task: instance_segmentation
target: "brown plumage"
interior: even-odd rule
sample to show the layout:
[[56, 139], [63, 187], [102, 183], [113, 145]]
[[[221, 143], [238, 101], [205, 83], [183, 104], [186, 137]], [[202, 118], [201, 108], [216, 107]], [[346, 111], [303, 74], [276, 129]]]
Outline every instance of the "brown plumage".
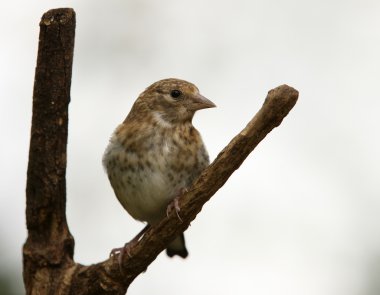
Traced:
[[[148, 87], [138, 98], [123, 123], [118, 126], [111, 138], [103, 158], [103, 163], [117, 198], [129, 214], [134, 218], [152, 225], [165, 216], [169, 204], [176, 209], [178, 215], [179, 209], [177, 199], [181, 191], [189, 187], [192, 183], [209, 164], [209, 157], [199, 133], [192, 124], [194, 113], [198, 110], [215, 106], [212, 102], [202, 96], [196, 86], [183, 80], [175, 79], [165, 79], [157, 82]], [[185, 258], [188, 254], [186, 249], [183, 234], [172, 242], [167, 249], [168, 256], [178, 255]], [[123, 250], [116, 249], [115, 253]], [[141, 235], [137, 235], [136, 242]]]

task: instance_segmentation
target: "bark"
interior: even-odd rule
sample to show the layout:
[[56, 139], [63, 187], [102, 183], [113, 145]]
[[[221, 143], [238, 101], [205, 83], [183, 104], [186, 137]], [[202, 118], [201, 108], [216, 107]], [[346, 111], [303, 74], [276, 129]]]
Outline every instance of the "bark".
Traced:
[[53, 290], [60, 282], [58, 273], [62, 273], [61, 266], [73, 265], [74, 240], [69, 231], [66, 220], [65, 208], [66, 202], [66, 183], [65, 179], [66, 167], [66, 152], [68, 128], [68, 106], [70, 99], [71, 76], [73, 56], [75, 24], [75, 12], [71, 9], [57, 9], [46, 12], [41, 20], [40, 25], [39, 45], [33, 95], [33, 109], [26, 192], [27, 197], [26, 214], [28, 237], [23, 249], [23, 275], [28, 294], [49, 294], [47, 290]]
[[135, 278], [149, 266], [174, 237], [187, 229], [191, 221], [195, 219], [202, 207], [228, 179], [246, 158], [271, 130], [279, 125], [296, 103], [299, 92], [285, 84], [269, 91], [261, 109], [241, 132], [222, 150], [218, 156], [193, 185], [179, 200], [182, 224], [175, 214], [164, 219], [158, 224], [147, 231], [142, 238], [130, 251], [131, 257], [125, 254], [120, 267], [117, 257], [112, 257], [102, 262], [87, 267], [73, 262], [74, 240], [69, 231], [66, 220], [65, 207], [66, 199], [65, 180], [68, 111], [74, 39], [75, 15], [73, 9], [55, 9], [44, 14], [40, 23], [41, 29], [33, 101], [33, 113], [26, 194], [27, 198], [27, 219], [28, 237], [23, 249], [24, 275], [24, 282], [28, 294], [124, 294]]

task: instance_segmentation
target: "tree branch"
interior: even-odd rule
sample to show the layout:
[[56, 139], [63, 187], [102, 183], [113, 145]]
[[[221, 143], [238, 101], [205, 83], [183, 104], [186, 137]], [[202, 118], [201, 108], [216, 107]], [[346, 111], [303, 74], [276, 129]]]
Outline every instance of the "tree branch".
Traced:
[[[117, 258], [113, 257], [105, 261], [89, 267], [83, 267], [92, 278], [96, 277], [96, 283], [99, 289], [111, 281], [122, 283], [126, 289], [136, 277], [147, 268], [150, 263], [154, 261], [159, 253], [164, 250], [173, 238], [188, 228], [190, 223], [201, 210], [203, 206], [228, 179], [266, 135], [274, 128], [280, 125], [284, 118], [294, 106], [298, 98], [298, 91], [286, 85], [282, 85], [270, 91], [261, 109], [248, 124], [222, 151], [214, 161], [202, 174], [189, 190], [179, 200], [181, 209], [180, 214], [184, 222], [180, 223], [176, 214], [164, 219], [157, 225], [149, 229], [142, 238], [130, 251], [131, 257], [124, 254], [121, 274]], [[84, 270], [79, 267], [78, 272]], [[79, 280], [75, 277], [74, 281]], [[92, 288], [96, 287], [93, 283]]]
[[[73, 264], [72, 260], [74, 248], [74, 240], [69, 231], [66, 220], [65, 208], [66, 204], [66, 152], [68, 128], [68, 106], [70, 99], [70, 90], [74, 43], [75, 21], [75, 12], [71, 9], [53, 9], [44, 14], [40, 23], [39, 45], [33, 95], [33, 110], [27, 179], [26, 192], [27, 199], [26, 214], [28, 237], [23, 248], [24, 280], [25, 286], [34, 286], [35, 290], [44, 289], [46, 285], [56, 281], [53, 272], [46, 272], [46, 268], [64, 264]], [[27, 293], [31, 294], [31, 289], [27, 289]]]
[[164, 219], [158, 224], [147, 231], [142, 238], [130, 251], [131, 257], [124, 255], [121, 270], [116, 256], [88, 267], [73, 262], [74, 241], [67, 226], [65, 209], [66, 197], [65, 181], [68, 108], [70, 96], [71, 72], [74, 42], [75, 14], [72, 9], [55, 9], [44, 14], [40, 24], [40, 38], [33, 98], [33, 112], [26, 195], [27, 195], [27, 219], [28, 237], [23, 249], [24, 265], [24, 281], [28, 294], [124, 294], [132, 282], [178, 234], [186, 230], [191, 222], [201, 210], [203, 206], [239, 167], [249, 154], [271, 130], [279, 125], [298, 100], [298, 91], [284, 84], [270, 91], [261, 109], [242, 131], [225, 147], [215, 160], [202, 174], [189, 190], [179, 200], [182, 223], [178, 220], [176, 214]]

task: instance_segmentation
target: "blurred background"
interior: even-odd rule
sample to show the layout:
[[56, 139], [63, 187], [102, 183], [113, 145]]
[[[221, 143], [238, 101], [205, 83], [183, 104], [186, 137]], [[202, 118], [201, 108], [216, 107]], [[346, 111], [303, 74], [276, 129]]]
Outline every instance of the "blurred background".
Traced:
[[380, 132], [380, 97], [379, 93], [380, 67], [380, 1], [357, 1], [195, 0], [19, 1], [3, 1], [0, 17], [2, 43], [0, 47], [0, 131], [2, 135], [0, 165], [0, 294], [23, 294], [21, 249], [26, 238], [25, 213], [25, 188], [32, 105], [32, 93], [37, 50], [40, 18], [47, 9], [72, 6], [77, 14], [77, 22], [69, 126], [67, 183], [67, 212], [70, 229], [76, 240], [75, 260], [85, 265], [105, 260], [111, 249], [123, 245], [144, 226], [126, 213], [116, 199], [101, 164], [102, 154], [115, 127], [124, 119], [137, 96], [150, 84], [162, 78], [178, 77], [195, 83], [204, 95], [216, 103], [218, 108], [198, 112], [193, 123], [202, 134], [212, 159], [248, 122], [260, 107], [269, 89], [285, 83], [300, 90], [299, 101], [284, 122], [267, 137], [203, 209], [186, 234], [189, 256], [187, 260], [170, 259], [163, 253], [130, 287], [129, 294], [207, 294], [380, 295]]

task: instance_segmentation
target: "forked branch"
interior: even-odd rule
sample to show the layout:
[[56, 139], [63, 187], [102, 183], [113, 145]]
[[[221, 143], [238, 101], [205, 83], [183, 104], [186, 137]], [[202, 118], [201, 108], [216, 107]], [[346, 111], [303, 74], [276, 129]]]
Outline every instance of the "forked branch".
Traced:
[[[69, 101], [69, 82], [62, 83], [62, 79], [42, 79], [38, 78], [39, 71], [50, 73], [50, 69], [41, 67], [40, 57], [49, 57], [52, 51], [61, 56], [51, 61], [55, 73], [64, 73], [65, 77], [71, 80], [70, 50], [59, 50], [55, 46], [60, 43], [63, 47], [68, 44], [74, 45], [74, 33], [68, 34], [66, 30], [72, 30], [75, 26], [75, 13], [70, 9], [58, 9], [47, 12], [43, 17], [41, 23], [41, 31], [56, 29], [57, 41], [42, 41], [40, 33], [39, 60], [37, 64], [34, 96], [32, 134], [28, 171], [27, 200], [27, 216], [28, 238], [24, 246], [24, 281], [28, 294], [124, 294], [134, 279], [152, 263], [160, 252], [166, 248], [170, 241], [180, 233], [186, 230], [205, 204], [223, 185], [231, 175], [269, 132], [280, 124], [298, 100], [298, 91], [286, 85], [279, 86], [269, 92], [261, 109], [241, 132], [222, 150], [218, 156], [193, 185], [180, 199], [182, 224], [174, 214], [165, 218], [158, 224], [147, 231], [141, 239], [130, 251], [131, 256], [124, 255], [121, 270], [116, 256], [88, 267], [73, 262], [73, 241], [66, 223], [65, 204], [65, 181], [67, 126], [67, 108]], [[67, 22], [71, 17], [71, 26], [66, 26]], [[73, 39], [68, 42], [68, 35]], [[42, 92], [36, 92], [39, 88]], [[56, 89], [53, 93], [50, 89]]]

